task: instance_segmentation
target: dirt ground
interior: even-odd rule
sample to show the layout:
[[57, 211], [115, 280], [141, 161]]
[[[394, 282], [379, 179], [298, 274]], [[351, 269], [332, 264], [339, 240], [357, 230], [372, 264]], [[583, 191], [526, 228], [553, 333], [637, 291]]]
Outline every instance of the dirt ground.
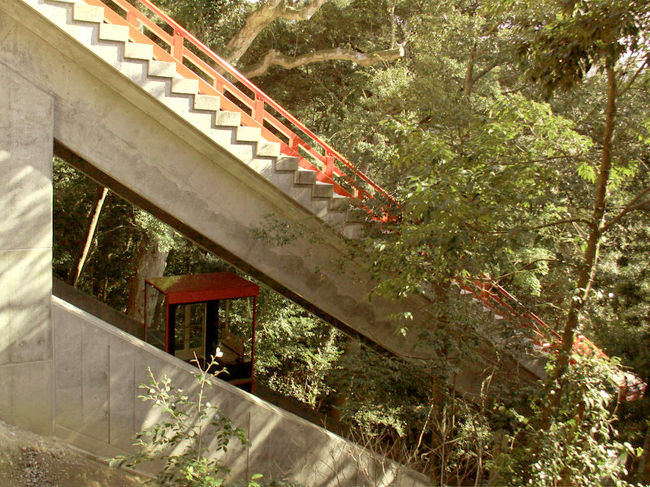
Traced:
[[105, 462], [100, 461], [73, 449], [57, 439], [40, 436], [0, 421], [0, 487], [132, 487], [144, 485], [145, 479], [108, 466]]

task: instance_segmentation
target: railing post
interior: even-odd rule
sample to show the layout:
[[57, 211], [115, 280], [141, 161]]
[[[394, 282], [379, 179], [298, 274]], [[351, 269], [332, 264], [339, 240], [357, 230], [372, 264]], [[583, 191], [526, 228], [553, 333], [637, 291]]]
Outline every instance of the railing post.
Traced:
[[174, 30], [173, 39], [173, 43], [171, 55], [177, 60], [182, 63], [183, 61], [183, 44], [184, 40], [183, 35], [180, 31]]
[[129, 10], [126, 13], [126, 21], [130, 24], [136, 26], [134, 27], [139, 27], [137, 17], [134, 12], [133, 12]]
[[324, 172], [326, 176], [332, 179], [333, 179], [334, 160], [334, 156], [326, 156]]
[[297, 153], [299, 153], [299, 144], [298, 137], [296, 134], [292, 134], [289, 139], [289, 147], [292, 149]]
[[258, 97], [256, 93], [255, 97], [254, 104], [254, 111], [253, 118], [261, 125], [263, 125], [264, 117], [264, 101]]

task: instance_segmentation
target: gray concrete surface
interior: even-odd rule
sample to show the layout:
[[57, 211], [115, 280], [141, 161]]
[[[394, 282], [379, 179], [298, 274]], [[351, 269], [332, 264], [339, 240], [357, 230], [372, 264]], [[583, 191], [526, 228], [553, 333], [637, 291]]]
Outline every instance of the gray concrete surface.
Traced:
[[52, 165], [53, 97], [13, 71], [0, 68], [0, 392], [0, 418], [12, 418], [13, 423], [40, 433], [50, 433], [52, 428], [51, 377], [52, 350], [50, 301], [51, 289], [52, 227]]
[[[148, 383], [147, 366], [159, 380], [162, 376], [170, 377], [174, 384], [191, 393], [196, 387], [193, 381], [194, 368], [180, 360], [147, 344], [58, 298], [53, 296], [55, 434], [72, 444], [100, 455], [109, 456], [130, 450], [130, 439], [135, 432], [155, 422], [160, 416], [158, 411], [138, 398], [140, 384]], [[221, 380], [214, 379], [207, 399], [244, 430], [250, 442], [244, 446], [233, 442], [225, 458], [232, 470], [233, 477], [244, 478], [260, 472], [267, 479], [291, 478], [307, 486], [429, 486], [424, 477], [393, 462], [381, 461], [359, 447], [315, 425], [265, 402]]]
[[144, 328], [143, 323], [135, 321], [125, 314], [114, 309], [95, 298], [86, 294], [70, 285], [58, 279], [53, 278], [53, 283], [52, 294], [67, 302], [120, 329], [140, 339], [144, 339]]
[[[0, 5], [5, 11], [0, 21], [0, 65], [18, 72], [55, 99], [54, 136], [59, 143], [80, 157], [82, 169], [96, 179], [135, 202], [214, 252], [330, 321], [394, 353], [404, 356], [428, 356], [427, 350], [418, 350], [417, 330], [406, 339], [395, 332], [388, 317], [404, 306], [414, 313], [412, 328], [431, 327], [433, 320], [426, 311], [426, 302], [417, 299], [400, 305], [379, 298], [369, 301], [368, 294], [375, 284], [364, 270], [364, 254], [306, 209], [110, 65], [34, 11], [22, 0], [6, 0]], [[255, 238], [255, 233], [271, 215], [297, 237], [283, 246]]]

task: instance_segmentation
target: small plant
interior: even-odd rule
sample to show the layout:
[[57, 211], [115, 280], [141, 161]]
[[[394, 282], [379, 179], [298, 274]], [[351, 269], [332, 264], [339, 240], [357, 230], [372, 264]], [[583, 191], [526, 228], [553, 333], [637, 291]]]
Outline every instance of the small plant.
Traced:
[[[225, 477], [229, 474], [229, 468], [215, 457], [219, 452], [226, 452], [230, 441], [236, 438], [243, 444], [247, 442], [243, 431], [233, 425], [232, 421], [221, 412], [218, 407], [205, 400], [205, 392], [211, 385], [209, 370], [215, 370], [218, 366], [215, 357], [202, 369], [195, 355], [194, 361], [200, 369], [195, 375], [198, 386], [198, 399], [194, 401], [180, 389], [174, 388], [170, 378], [164, 376], [158, 381], [149, 368], [150, 382], [140, 386], [145, 392], [140, 398], [144, 401], [150, 401], [164, 414], [157, 423], [136, 434], [134, 443], [139, 449], [139, 453], [116, 457], [111, 463], [116, 466], [134, 467], [140, 463], [162, 461], [163, 466], [157, 476], [152, 480], [155, 484], [166, 487], [180, 486], [213, 487], [223, 486]], [[260, 487], [256, 480], [262, 475], [254, 475], [247, 485], [249, 487]]]

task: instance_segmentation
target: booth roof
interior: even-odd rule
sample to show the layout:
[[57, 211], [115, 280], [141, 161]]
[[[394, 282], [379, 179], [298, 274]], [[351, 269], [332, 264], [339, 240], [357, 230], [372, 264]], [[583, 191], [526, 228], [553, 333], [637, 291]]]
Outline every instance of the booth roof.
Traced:
[[166, 296], [168, 304], [178, 304], [225, 299], [230, 299], [255, 296], [259, 295], [259, 286], [230, 272], [219, 272], [219, 273], [172, 276], [145, 279], [146, 281]]

